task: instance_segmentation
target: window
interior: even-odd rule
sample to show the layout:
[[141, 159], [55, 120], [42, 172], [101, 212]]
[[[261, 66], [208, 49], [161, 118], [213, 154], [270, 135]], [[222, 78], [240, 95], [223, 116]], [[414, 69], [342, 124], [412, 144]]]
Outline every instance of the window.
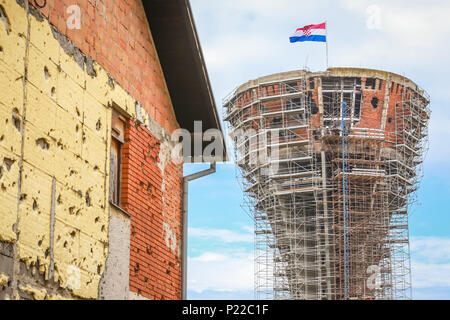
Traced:
[[366, 81], [366, 89], [375, 89], [376, 87], [376, 79], [374, 78], [367, 78]]
[[355, 96], [355, 102], [354, 117], [356, 118], [360, 118], [361, 107], [362, 101], [362, 95], [361, 93], [357, 93]]
[[270, 127], [275, 128], [281, 128], [282, 126], [282, 118], [273, 118], [272, 121], [272, 126]]
[[111, 141], [110, 174], [110, 201], [115, 205], [120, 207], [121, 203], [121, 169], [122, 151], [122, 147], [124, 143], [125, 129], [125, 119], [121, 116], [115, 111], [113, 111], [112, 120], [112, 137]]

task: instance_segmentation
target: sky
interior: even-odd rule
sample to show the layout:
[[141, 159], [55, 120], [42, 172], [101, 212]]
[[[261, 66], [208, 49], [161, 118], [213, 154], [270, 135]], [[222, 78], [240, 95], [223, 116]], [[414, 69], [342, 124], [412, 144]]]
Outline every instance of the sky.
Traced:
[[[218, 109], [222, 115], [222, 100], [240, 84], [264, 75], [305, 68], [311, 71], [322, 71], [326, 69], [326, 51], [323, 43], [289, 43], [289, 36], [300, 26], [328, 22], [329, 67], [359, 67], [379, 69], [394, 72], [410, 78], [430, 94], [432, 115], [429, 128], [429, 148], [424, 165], [424, 175], [418, 195], [418, 204], [413, 207], [410, 214], [411, 259], [414, 299], [450, 299], [450, 207], [448, 203], [450, 196], [450, 114], [446, 112], [450, 101], [449, 83], [447, 78], [450, 73], [450, 18], [450, 2], [446, 0], [337, 0], [300, 1], [296, 0], [190, 0]], [[253, 299], [253, 222], [244, 205], [242, 191], [235, 166], [231, 163], [218, 165], [216, 174], [189, 183], [189, 242], [188, 299]], [[208, 165], [185, 165], [185, 174], [205, 169]]]

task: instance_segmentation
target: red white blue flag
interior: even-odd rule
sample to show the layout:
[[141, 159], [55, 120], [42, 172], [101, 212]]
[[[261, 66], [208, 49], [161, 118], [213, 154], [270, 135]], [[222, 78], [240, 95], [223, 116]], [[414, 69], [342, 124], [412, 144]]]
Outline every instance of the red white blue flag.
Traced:
[[304, 26], [303, 28], [298, 28], [295, 32], [290, 38], [290, 43], [299, 42], [311, 41], [318, 42], [325, 42], [327, 41], [326, 32], [326, 22], [321, 24]]

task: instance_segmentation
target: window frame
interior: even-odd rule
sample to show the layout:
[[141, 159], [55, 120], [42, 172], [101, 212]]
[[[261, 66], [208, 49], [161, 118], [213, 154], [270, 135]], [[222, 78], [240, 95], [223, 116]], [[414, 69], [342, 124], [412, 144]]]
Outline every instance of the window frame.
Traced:
[[[109, 201], [114, 205], [120, 208], [122, 203], [123, 170], [122, 165], [123, 161], [123, 146], [125, 143], [125, 135], [127, 124], [127, 119], [121, 115], [117, 108], [112, 108], [111, 132], [110, 155], [110, 168], [109, 172], [110, 176], [110, 192]], [[113, 149], [117, 154], [117, 161], [116, 168], [113, 168]], [[112, 181], [113, 177], [113, 170], [117, 181]]]

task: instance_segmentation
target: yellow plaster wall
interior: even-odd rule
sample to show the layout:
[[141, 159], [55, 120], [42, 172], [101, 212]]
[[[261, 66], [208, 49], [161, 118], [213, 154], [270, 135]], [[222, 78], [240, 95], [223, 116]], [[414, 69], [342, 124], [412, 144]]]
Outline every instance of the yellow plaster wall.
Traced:
[[[108, 224], [109, 220], [108, 185], [111, 106], [113, 102], [130, 116], [136, 117], [135, 100], [117, 84], [112, 89], [108, 82], [108, 73], [95, 62], [96, 77], [89, 76], [71, 56], [67, 55], [54, 37], [47, 21], [39, 21], [31, 15], [27, 18], [25, 10], [14, 1], [0, 0], [10, 23], [8, 32], [0, 22], [0, 164], [2, 172], [0, 180], [0, 241], [16, 242], [18, 258], [29, 266], [35, 265], [45, 277], [49, 276], [51, 256], [51, 222], [53, 183], [55, 179], [54, 278], [59, 282], [61, 287], [70, 289], [75, 296], [92, 299], [98, 298], [98, 285], [105, 266], [108, 248]], [[44, 299], [47, 293], [44, 289], [23, 285], [20, 289], [31, 294], [37, 299]], [[23, 126], [23, 144], [20, 130], [14, 125], [22, 120], [24, 108], [26, 116]], [[18, 182], [21, 158], [22, 162], [22, 183], [19, 196]], [[79, 287], [73, 281], [73, 269], [79, 270]], [[24, 86], [23, 79], [25, 64], [29, 72]], [[13, 163], [6, 169], [4, 158]], [[27, 36], [28, 22], [31, 28], [29, 40]], [[48, 298], [61, 298], [49, 293]], [[16, 234], [13, 227], [18, 222]]]

